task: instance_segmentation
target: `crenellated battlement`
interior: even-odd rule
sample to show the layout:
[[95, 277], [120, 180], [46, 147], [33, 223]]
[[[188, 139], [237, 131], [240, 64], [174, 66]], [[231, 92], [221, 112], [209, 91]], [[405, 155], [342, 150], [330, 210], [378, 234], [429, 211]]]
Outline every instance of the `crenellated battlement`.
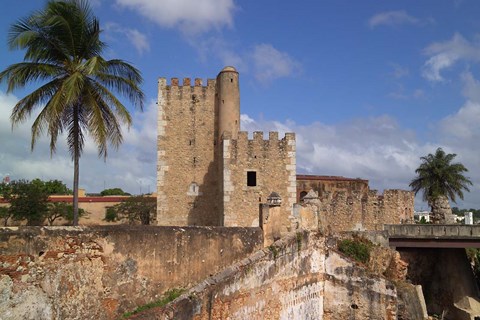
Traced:
[[191, 78], [183, 78], [183, 82], [180, 84], [179, 78], [175, 77], [171, 78], [170, 80], [170, 84], [167, 83], [167, 79], [163, 77], [162, 77], [158, 79], [159, 87], [162, 87], [168, 89], [176, 87], [209, 87], [214, 88], [216, 84], [216, 79], [207, 79], [207, 85], [203, 86], [203, 79], [201, 78], [196, 78], [192, 80]]
[[272, 131], [268, 132], [268, 139], [264, 139], [265, 132], [261, 131], [253, 131], [253, 139], [249, 139], [247, 131], [239, 131], [237, 139], [232, 139], [230, 132], [225, 132], [223, 136], [225, 139], [234, 140], [240, 143], [249, 143], [262, 142], [266, 142], [295, 141], [295, 133], [286, 133], [282, 139], [279, 139], [279, 133], [276, 131]]

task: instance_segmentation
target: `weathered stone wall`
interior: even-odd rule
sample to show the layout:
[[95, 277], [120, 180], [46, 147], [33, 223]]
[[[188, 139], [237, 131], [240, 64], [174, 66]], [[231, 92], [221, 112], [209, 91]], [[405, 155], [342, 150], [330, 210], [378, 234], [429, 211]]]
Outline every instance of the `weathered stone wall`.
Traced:
[[[273, 192], [278, 193], [282, 199], [281, 210], [281, 223], [284, 227], [285, 231], [291, 227], [288, 218], [291, 214], [292, 207], [295, 201], [296, 194], [295, 181], [295, 134], [287, 133], [283, 139], [279, 140], [277, 132], [270, 132], [268, 141], [263, 139], [263, 132], [254, 132], [253, 140], [248, 140], [248, 132], [239, 132], [237, 140], [223, 139], [224, 161], [223, 177], [224, 185], [224, 202], [225, 226], [259, 226], [259, 204], [266, 202], [269, 195]], [[247, 172], [254, 172], [256, 178], [255, 186], [247, 186]]]
[[217, 196], [219, 179], [216, 169], [218, 165], [214, 157], [217, 129], [217, 125], [215, 109], [215, 80], [207, 80], [207, 86], [202, 86], [201, 79], [196, 79], [193, 87], [188, 79], [184, 79], [183, 86], [179, 86], [178, 79], [173, 78], [168, 86], [165, 78], [160, 78], [158, 84], [158, 129], [157, 208], [157, 222], [162, 225], [220, 225]]
[[304, 195], [305, 195], [312, 189], [317, 192], [319, 197], [322, 198], [327, 195], [338, 191], [350, 193], [356, 192], [366, 196], [369, 190], [368, 180], [360, 179], [359, 178], [355, 179], [337, 176], [327, 176], [305, 175], [300, 174], [296, 176], [297, 194], [297, 202], [300, 202]]
[[339, 319], [396, 319], [397, 295], [395, 285], [384, 278], [374, 275], [334, 250], [325, 248], [325, 239], [317, 234], [299, 233], [278, 241], [270, 247], [253, 255], [205, 281], [164, 308], [152, 309], [131, 319], [232, 319], [322, 319], [326, 320]]
[[311, 193], [304, 198], [300, 204], [295, 206], [294, 215], [299, 221], [299, 224], [306, 229], [314, 229], [318, 226], [312, 225], [312, 222], [304, 223], [305, 220], [310, 221], [317, 222], [319, 228], [325, 232], [331, 233], [344, 231], [363, 230], [383, 230], [384, 224], [398, 224], [413, 221], [414, 197], [413, 192], [400, 190], [385, 190], [383, 195], [377, 195], [376, 190], [369, 190], [367, 194], [363, 191], [358, 191], [348, 190], [346, 191], [324, 192], [322, 197], [318, 197], [315, 192]]
[[258, 228], [166, 227], [151, 227], [104, 226], [100, 227], [34, 227], [0, 228], [0, 319], [118, 319], [120, 315], [139, 306], [158, 299], [163, 292], [170, 288], [189, 287], [263, 247], [262, 231]]

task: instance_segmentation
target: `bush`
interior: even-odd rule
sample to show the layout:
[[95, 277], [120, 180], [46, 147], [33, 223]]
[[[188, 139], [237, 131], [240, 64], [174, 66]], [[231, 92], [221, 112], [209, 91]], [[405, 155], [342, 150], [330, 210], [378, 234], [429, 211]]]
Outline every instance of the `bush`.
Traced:
[[352, 258], [360, 262], [365, 263], [369, 261], [371, 249], [373, 245], [370, 241], [365, 239], [356, 238], [354, 239], [346, 239], [341, 241], [338, 245], [339, 251]]

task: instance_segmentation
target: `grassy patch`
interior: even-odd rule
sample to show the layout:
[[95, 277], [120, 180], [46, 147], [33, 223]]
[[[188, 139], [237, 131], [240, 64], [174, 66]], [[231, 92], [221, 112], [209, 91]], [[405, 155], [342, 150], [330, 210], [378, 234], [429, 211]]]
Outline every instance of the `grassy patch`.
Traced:
[[296, 235], [297, 248], [299, 252], [302, 248], [303, 234], [302, 232], [297, 232]]
[[353, 239], [345, 239], [341, 241], [338, 245], [339, 251], [352, 258], [360, 262], [365, 263], [369, 262], [370, 254], [371, 250], [373, 246], [373, 243], [366, 239], [360, 238], [355, 238]]
[[273, 245], [271, 245], [270, 244], [269, 249], [273, 255], [274, 259], [275, 261], [278, 256], [279, 252], [277, 247]]
[[123, 314], [123, 318], [126, 319], [133, 315], [152, 308], [165, 306], [165, 305], [174, 300], [181, 295], [184, 291], [184, 289], [178, 289], [174, 288], [167, 291], [165, 293], [162, 299], [137, 307], [136, 309], [130, 312], [127, 312]]

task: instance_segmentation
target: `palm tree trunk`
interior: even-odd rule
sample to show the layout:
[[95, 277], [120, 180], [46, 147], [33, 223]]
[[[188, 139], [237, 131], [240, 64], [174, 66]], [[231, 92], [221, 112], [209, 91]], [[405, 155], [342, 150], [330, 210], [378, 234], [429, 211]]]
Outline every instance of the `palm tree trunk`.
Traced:
[[79, 160], [80, 156], [79, 147], [79, 126], [78, 105], [75, 105], [74, 108], [74, 165], [73, 191], [73, 225], [78, 226], [79, 221], [78, 210], [78, 206], [79, 172]]

